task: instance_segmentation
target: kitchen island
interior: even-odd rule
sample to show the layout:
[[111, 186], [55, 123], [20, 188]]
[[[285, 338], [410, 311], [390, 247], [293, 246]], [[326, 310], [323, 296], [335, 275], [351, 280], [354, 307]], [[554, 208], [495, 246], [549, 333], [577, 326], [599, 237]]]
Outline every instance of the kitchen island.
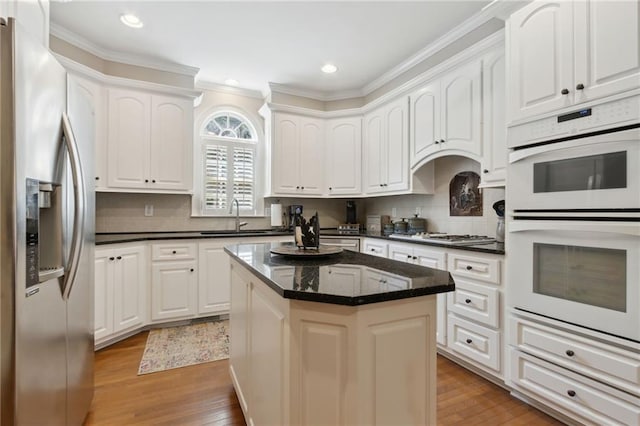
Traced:
[[454, 282], [448, 272], [347, 251], [331, 256], [298, 259], [271, 254], [271, 243], [229, 245], [224, 250], [231, 256], [230, 373], [247, 423], [257, 425], [279, 425], [342, 424], [359, 425], [392, 424], [416, 425], [435, 424], [436, 396], [436, 294], [455, 290]]

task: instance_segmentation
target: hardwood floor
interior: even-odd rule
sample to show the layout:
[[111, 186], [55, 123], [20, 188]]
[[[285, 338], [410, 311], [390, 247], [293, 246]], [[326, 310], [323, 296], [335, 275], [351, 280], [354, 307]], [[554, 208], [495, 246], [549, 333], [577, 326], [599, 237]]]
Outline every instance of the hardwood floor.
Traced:
[[[97, 352], [95, 360], [95, 393], [92, 407], [85, 425], [244, 425], [244, 419], [228, 373], [228, 360], [223, 360], [139, 376], [137, 370], [145, 345], [148, 333], [144, 332]], [[506, 391], [442, 357], [438, 357], [438, 425], [444, 426], [451, 425], [561, 425], [557, 421], [541, 412], [511, 397]]]

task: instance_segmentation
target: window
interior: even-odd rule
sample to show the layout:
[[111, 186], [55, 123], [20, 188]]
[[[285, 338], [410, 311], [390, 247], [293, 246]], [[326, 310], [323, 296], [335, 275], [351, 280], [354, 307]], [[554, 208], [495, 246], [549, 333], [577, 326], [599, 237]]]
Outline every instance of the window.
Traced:
[[200, 134], [202, 145], [202, 215], [228, 214], [233, 200], [237, 198], [241, 212], [247, 214], [255, 214], [257, 197], [256, 178], [256, 172], [258, 149], [258, 138], [254, 126], [244, 117], [240, 114], [228, 111], [222, 111], [214, 114], [205, 119]]

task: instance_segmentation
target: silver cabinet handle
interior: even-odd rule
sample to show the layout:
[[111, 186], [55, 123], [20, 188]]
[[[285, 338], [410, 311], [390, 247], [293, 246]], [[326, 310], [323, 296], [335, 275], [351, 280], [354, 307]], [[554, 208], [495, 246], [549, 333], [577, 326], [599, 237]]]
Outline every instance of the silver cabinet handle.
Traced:
[[66, 301], [70, 296], [77, 273], [84, 242], [84, 230], [85, 222], [84, 218], [86, 198], [84, 183], [84, 179], [78, 147], [67, 114], [63, 113], [62, 119], [63, 125], [63, 138], [69, 154], [71, 170], [73, 182], [74, 206], [74, 218], [72, 239], [67, 267], [65, 274], [63, 286], [63, 297]]

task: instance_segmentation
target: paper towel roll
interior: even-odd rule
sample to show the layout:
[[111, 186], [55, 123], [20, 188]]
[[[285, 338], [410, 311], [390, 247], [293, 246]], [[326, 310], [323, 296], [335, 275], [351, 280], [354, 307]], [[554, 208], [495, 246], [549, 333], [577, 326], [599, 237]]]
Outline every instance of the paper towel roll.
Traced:
[[282, 227], [283, 225], [283, 220], [282, 205], [280, 204], [271, 204], [271, 226], [274, 227]]

